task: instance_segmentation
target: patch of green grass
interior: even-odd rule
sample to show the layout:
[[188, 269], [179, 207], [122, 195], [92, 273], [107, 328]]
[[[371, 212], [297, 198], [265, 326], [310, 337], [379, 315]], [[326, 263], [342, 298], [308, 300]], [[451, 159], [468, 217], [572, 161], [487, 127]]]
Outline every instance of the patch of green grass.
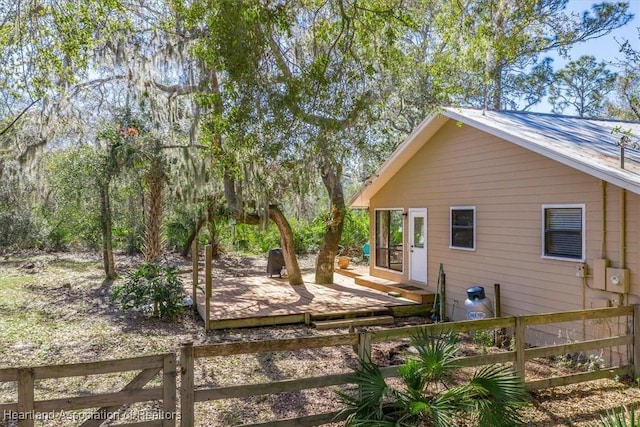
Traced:
[[10, 308], [15, 307], [22, 302], [32, 298], [30, 292], [25, 289], [25, 286], [31, 284], [35, 281], [35, 277], [23, 276], [13, 276], [0, 271], [0, 307], [8, 307]]
[[74, 272], [79, 273], [90, 272], [101, 268], [101, 263], [94, 261], [80, 261], [64, 259], [52, 260], [47, 266], [58, 270]]

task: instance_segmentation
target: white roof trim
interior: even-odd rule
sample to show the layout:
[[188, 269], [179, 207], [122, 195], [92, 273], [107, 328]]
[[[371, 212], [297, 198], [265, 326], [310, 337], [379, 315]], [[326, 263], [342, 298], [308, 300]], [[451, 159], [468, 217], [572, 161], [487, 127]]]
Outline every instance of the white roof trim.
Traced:
[[[451, 109], [446, 109], [445, 115], [460, 122], [471, 126], [477, 129], [501, 138], [505, 140], [571, 167], [587, 174], [638, 194], [640, 194], [640, 177], [633, 173], [622, 169], [617, 169], [604, 166], [600, 167], [596, 165], [583, 162], [568, 154], [559, 152], [531, 141], [531, 140], [517, 136], [473, 119]], [[632, 180], [627, 178], [635, 178], [635, 182]]]
[[[603, 164], [589, 163], [560, 150], [556, 150], [533, 139], [514, 134], [473, 117], [471, 112], [480, 113], [476, 110], [445, 108], [441, 113], [428, 116], [398, 147], [392, 154], [349, 201], [348, 205], [353, 208], [364, 208], [369, 206], [369, 201], [430, 139], [448, 120], [454, 120], [505, 140], [536, 153], [583, 172], [587, 174], [640, 195], [640, 176], [628, 170]], [[534, 132], [536, 129], [527, 129]]]
[[[449, 119], [442, 114], [432, 114], [422, 121], [412, 132], [396, 149], [391, 155], [377, 170], [373, 175], [368, 178], [358, 192], [349, 200], [348, 205], [355, 208], [363, 208], [369, 206], [369, 199], [381, 188], [387, 183], [389, 179], [399, 171], [419, 150]], [[421, 141], [422, 143], [418, 143], [415, 141]]]

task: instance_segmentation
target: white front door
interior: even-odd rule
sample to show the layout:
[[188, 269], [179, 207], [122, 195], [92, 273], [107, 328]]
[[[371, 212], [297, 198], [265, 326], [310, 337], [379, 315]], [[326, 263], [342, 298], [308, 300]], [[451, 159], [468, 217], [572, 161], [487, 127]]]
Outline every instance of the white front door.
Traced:
[[426, 283], [427, 281], [427, 209], [417, 209], [411, 208], [409, 212], [409, 279], [414, 281]]

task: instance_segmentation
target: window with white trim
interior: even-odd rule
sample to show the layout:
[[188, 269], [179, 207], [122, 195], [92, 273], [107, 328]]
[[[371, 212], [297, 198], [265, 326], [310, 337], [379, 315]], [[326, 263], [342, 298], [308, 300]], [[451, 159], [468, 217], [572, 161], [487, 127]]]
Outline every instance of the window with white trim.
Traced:
[[404, 232], [403, 217], [403, 210], [399, 209], [392, 209], [388, 210], [375, 210], [375, 266], [403, 272], [403, 236]]
[[542, 205], [543, 223], [543, 257], [577, 260], [581, 261], [585, 259], [585, 239], [584, 230], [585, 226], [584, 205]]
[[450, 248], [469, 250], [475, 250], [476, 219], [475, 210], [475, 206], [465, 206], [461, 207], [450, 207]]

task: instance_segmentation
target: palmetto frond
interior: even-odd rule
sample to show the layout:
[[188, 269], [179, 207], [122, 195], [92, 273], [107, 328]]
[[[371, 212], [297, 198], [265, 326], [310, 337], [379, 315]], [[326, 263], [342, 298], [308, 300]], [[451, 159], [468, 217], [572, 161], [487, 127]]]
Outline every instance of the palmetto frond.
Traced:
[[354, 388], [347, 392], [337, 391], [338, 396], [348, 405], [340, 414], [348, 414], [347, 425], [352, 426], [415, 426], [414, 421], [406, 424], [402, 421], [403, 415], [407, 415], [402, 403], [410, 400], [404, 393], [388, 385], [378, 366], [369, 361], [361, 360], [359, 366], [356, 370], [353, 377]]
[[625, 407], [621, 409], [617, 410], [607, 411], [606, 416], [601, 416], [599, 424], [602, 427], [640, 427], [640, 417], [637, 417], [635, 411]]
[[527, 397], [524, 387], [524, 380], [516, 375], [510, 366], [489, 365], [477, 372], [467, 386], [468, 398], [473, 404], [478, 415], [478, 425], [490, 427], [512, 426], [520, 424], [521, 420], [518, 410], [526, 401]]
[[[437, 336], [422, 330], [410, 339], [418, 353], [398, 368], [398, 376], [402, 381], [402, 388], [394, 388], [387, 383], [380, 369], [369, 360], [362, 360], [352, 380], [356, 386], [350, 393], [338, 392], [347, 407], [340, 413], [348, 415], [347, 426], [361, 426], [382, 427], [386, 426], [407, 427], [421, 426], [446, 427], [453, 425], [456, 417], [460, 415], [477, 419], [479, 427], [512, 427], [522, 424], [518, 409], [526, 403], [526, 395], [523, 380], [515, 375], [511, 368], [496, 365], [483, 368], [467, 383], [461, 384], [453, 379], [452, 371], [458, 368], [455, 363], [457, 351], [457, 336], [450, 334]], [[443, 382], [446, 387], [439, 387]]]
[[424, 378], [426, 382], [432, 382], [441, 380], [445, 377], [452, 371], [458, 368], [455, 364], [455, 360], [458, 349], [458, 344], [459, 340], [457, 335], [452, 333], [446, 333], [439, 335], [434, 334], [426, 329], [420, 329], [416, 334], [411, 337], [411, 343], [415, 348], [418, 354], [417, 360], [420, 365], [420, 373]]

